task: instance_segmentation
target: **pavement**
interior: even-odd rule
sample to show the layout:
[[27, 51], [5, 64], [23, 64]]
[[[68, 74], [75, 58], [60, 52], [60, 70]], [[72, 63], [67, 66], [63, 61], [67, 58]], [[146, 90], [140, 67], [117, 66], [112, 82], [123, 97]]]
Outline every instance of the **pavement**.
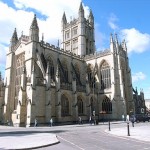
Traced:
[[[29, 130], [26, 128], [6, 126], [0, 126], [0, 149], [32, 149], [44, 147], [56, 144], [60, 143], [59, 142], [59, 140], [57, 138], [56, 134], [51, 133], [47, 132], [36, 132], [36, 129], [40, 129], [34, 127], [32, 128], [28, 128]], [[122, 122], [111, 122], [111, 130], [105, 129], [105, 131], [107, 134], [111, 134], [112, 136], [116, 136], [122, 138], [131, 138], [142, 141], [146, 141], [150, 142], [150, 127], [149, 129], [150, 123], [142, 124], [144, 125], [140, 126], [137, 124], [135, 124], [135, 128], [134, 126], [133, 128], [130, 122], [130, 129], [129, 127], [130, 135], [129, 137], [128, 135], [127, 124]], [[112, 125], [116, 123], [120, 123], [122, 124], [121, 126], [123, 127], [116, 128]]]
[[[119, 128], [114, 128], [110, 129], [110, 132], [109, 129], [106, 129], [105, 132], [112, 135], [122, 138], [129, 138], [142, 141], [150, 142], [150, 123], [140, 123], [140, 124], [138, 123], [134, 123], [134, 127], [133, 128], [132, 123], [129, 123], [129, 130], [128, 132], [127, 123], [124, 123], [124, 126]], [[141, 124], [142, 124], [142, 126], [140, 125]]]
[[40, 133], [35, 130], [39, 128], [30, 128], [30, 130], [26, 131], [26, 128], [13, 127], [5, 126], [0, 126], [0, 149], [10, 149], [14, 150], [21, 149], [33, 149], [40, 148], [53, 145], [59, 143], [59, 140], [58, 140], [56, 135], [55, 134], [42, 132]]

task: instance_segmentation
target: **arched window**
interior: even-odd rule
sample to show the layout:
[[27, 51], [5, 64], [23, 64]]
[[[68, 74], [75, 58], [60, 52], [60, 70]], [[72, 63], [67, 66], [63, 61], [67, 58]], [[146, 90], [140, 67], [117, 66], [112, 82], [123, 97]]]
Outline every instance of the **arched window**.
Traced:
[[92, 73], [92, 68], [90, 63], [87, 68], [88, 80], [91, 87], [92, 85], [92, 78], [93, 80]]
[[106, 61], [104, 61], [101, 66], [100, 72], [101, 78], [101, 89], [106, 89], [111, 87], [111, 80], [110, 67]]
[[108, 97], [107, 97], [103, 100], [102, 105], [102, 111], [105, 111], [107, 113], [112, 113], [112, 103]]
[[76, 75], [78, 79], [77, 80], [77, 84], [79, 84], [80, 78], [80, 73], [79, 68], [77, 64], [75, 64]]
[[83, 114], [83, 102], [81, 98], [82, 97], [78, 97], [77, 99], [78, 109], [78, 113], [79, 115]]
[[15, 87], [15, 96], [18, 96], [19, 91], [21, 83], [21, 75], [23, 74], [23, 70], [25, 58], [24, 53], [21, 54], [17, 56], [16, 57], [16, 72]]
[[64, 95], [62, 95], [61, 98], [61, 116], [64, 116], [62, 117], [67, 116], [69, 115], [69, 102], [68, 98]]
[[[60, 79], [61, 83], [66, 82], [68, 82], [68, 70], [65, 60], [62, 64], [62, 69], [60, 68], [59, 67], [60, 71]], [[60, 67], [61, 67], [61, 66], [60, 65]], [[65, 76], [65, 77], [64, 78], [64, 76]]]
[[50, 71], [50, 75], [52, 80], [54, 81], [55, 79], [54, 71], [54, 67], [52, 59], [49, 57], [49, 65], [50, 69], [49, 67]]
[[96, 110], [95, 105], [95, 101], [94, 101], [92, 96], [90, 100], [91, 104], [91, 113], [92, 115], [94, 110], [95, 111]]

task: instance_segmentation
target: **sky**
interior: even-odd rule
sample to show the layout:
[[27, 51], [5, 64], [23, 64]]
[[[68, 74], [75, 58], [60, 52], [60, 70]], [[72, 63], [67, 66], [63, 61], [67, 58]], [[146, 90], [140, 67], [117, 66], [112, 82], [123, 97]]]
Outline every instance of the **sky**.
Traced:
[[[142, 88], [145, 95], [145, 99], [150, 99], [150, 70], [149, 66], [150, 62], [150, 23], [149, 19], [150, 9], [150, 0], [82, 0], [85, 12], [85, 17], [87, 17], [91, 8], [93, 13], [95, 21], [95, 35], [96, 47], [97, 51], [103, 50], [109, 47], [110, 33], [117, 34], [120, 43], [124, 38], [127, 43], [129, 63], [131, 69], [132, 77], [132, 84], [135, 89], [137, 87], [138, 93]], [[6, 55], [6, 51], [9, 47], [10, 40], [15, 28], [17, 29], [18, 37], [23, 33], [24, 35], [28, 35], [30, 26], [35, 13], [36, 14], [40, 31], [40, 39], [42, 38], [42, 34], [44, 34], [44, 40], [52, 44], [57, 45], [58, 39], [61, 39], [61, 21], [64, 10], [68, 21], [78, 16], [78, 11], [81, 0], [0, 0], [0, 65], [0, 70], [2, 73], [3, 78], [5, 73]]]

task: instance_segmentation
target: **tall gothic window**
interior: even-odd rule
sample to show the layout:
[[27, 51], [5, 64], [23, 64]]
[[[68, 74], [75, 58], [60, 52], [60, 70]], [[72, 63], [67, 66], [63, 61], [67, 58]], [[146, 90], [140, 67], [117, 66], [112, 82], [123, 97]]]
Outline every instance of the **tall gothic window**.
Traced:
[[95, 107], [95, 102], [91, 96], [90, 103], [91, 101], [91, 114], [93, 114], [93, 110], [94, 112], [96, 108]]
[[17, 56], [16, 57], [16, 73], [15, 88], [15, 96], [18, 96], [19, 91], [21, 83], [21, 75], [23, 74], [23, 70], [25, 58], [24, 53], [21, 54]]
[[77, 99], [78, 107], [78, 113], [79, 115], [83, 114], [83, 102], [81, 98], [82, 97], [78, 97]]
[[50, 69], [49, 67], [50, 71], [50, 75], [52, 80], [54, 81], [55, 79], [54, 71], [54, 67], [53, 62], [51, 58], [49, 58], [49, 63]]
[[[61, 66], [59, 66], [63, 68], [62, 69], [60, 68], [59, 67], [60, 71], [60, 80], [62, 84], [64, 81], [64, 83], [68, 82], [68, 69], [66, 63], [67, 62], [63, 62]], [[65, 79], [64, 77], [65, 75]]]
[[61, 98], [61, 116], [64, 116], [62, 117], [67, 116], [69, 115], [69, 102], [68, 98], [64, 95], [62, 95]]
[[90, 87], [94, 88], [93, 87], [95, 88], [96, 85], [95, 84], [96, 80], [94, 76], [93, 78], [94, 72], [93, 74], [94, 71], [92, 66], [90, 65], [92, 64], [89, 64], [87, 69], [88, 79]]
[[101, 76], [101, 89], [106, 89], [111, 87], [111, 80], [110, 67], [106, 61], [104, 61], [101, 66], [100, 74]]
[[92, 83], [92, 73], [91, 64], [89, 64], [87, 70], [88, 78], [88, 80], [91, 86]]
[[112, 113], [112, 103], [108, 97], [107, 97], [103, 100], [102, 105], [102, 111], [105, 111], [107, 113]]
[[75, 64], [76, 75], [78, 79], [76, 80], [78, 85], [79, 85], [80, 77], [80, 73], [79, 68], [77, 64]]

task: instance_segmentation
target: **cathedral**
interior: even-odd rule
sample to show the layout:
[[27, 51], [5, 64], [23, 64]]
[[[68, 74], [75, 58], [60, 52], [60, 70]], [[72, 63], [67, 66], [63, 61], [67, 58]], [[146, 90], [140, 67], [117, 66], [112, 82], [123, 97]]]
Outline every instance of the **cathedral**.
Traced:
[[110, 35], [110, 47], [101, 51], [96, 51], [95, 43], [94, 28], [94, 17], [92, 11], [90, 11], [89, 16], [85, 18], [84, 13], [84, 9], [81, 2], [78, 12], [78, 17], [68, 22], [66, 16], [65, 11], [62, 17], [61, 24], [61, 31], [62, 35], [61, 46], [57, 45], [57, 46], [45, 42], [43, 37], [39, 40], [39, 27], [35, 14], [29, 30], [29, 35], [22, 35], [18, 38], [16, 29], [15, 29], [11, 39], [9, 48], [6, 55], [6, 65], [4, 83], [0, 83], [2, 91], [0, 99], [1, 109], [0, 121], [4, 123], [8, 121], [14, 126], [24, 126], [29, 127], [33, 125], [36, 118], [39, 124], [48, 124], [52, 117], [55, 124], [63, 124], [76, 123], [80, 116], [84, 122], [88, 122], [90, 117], [99, 122], [101, 119], [120, 120], [123, 115], [127, 115], [133, 107], [132, 98], [133, 100], [132, 87], [131, 70], [130, 70], [126, 44], [125, 40], [121, 42], [118, 41], [117, 35]]

